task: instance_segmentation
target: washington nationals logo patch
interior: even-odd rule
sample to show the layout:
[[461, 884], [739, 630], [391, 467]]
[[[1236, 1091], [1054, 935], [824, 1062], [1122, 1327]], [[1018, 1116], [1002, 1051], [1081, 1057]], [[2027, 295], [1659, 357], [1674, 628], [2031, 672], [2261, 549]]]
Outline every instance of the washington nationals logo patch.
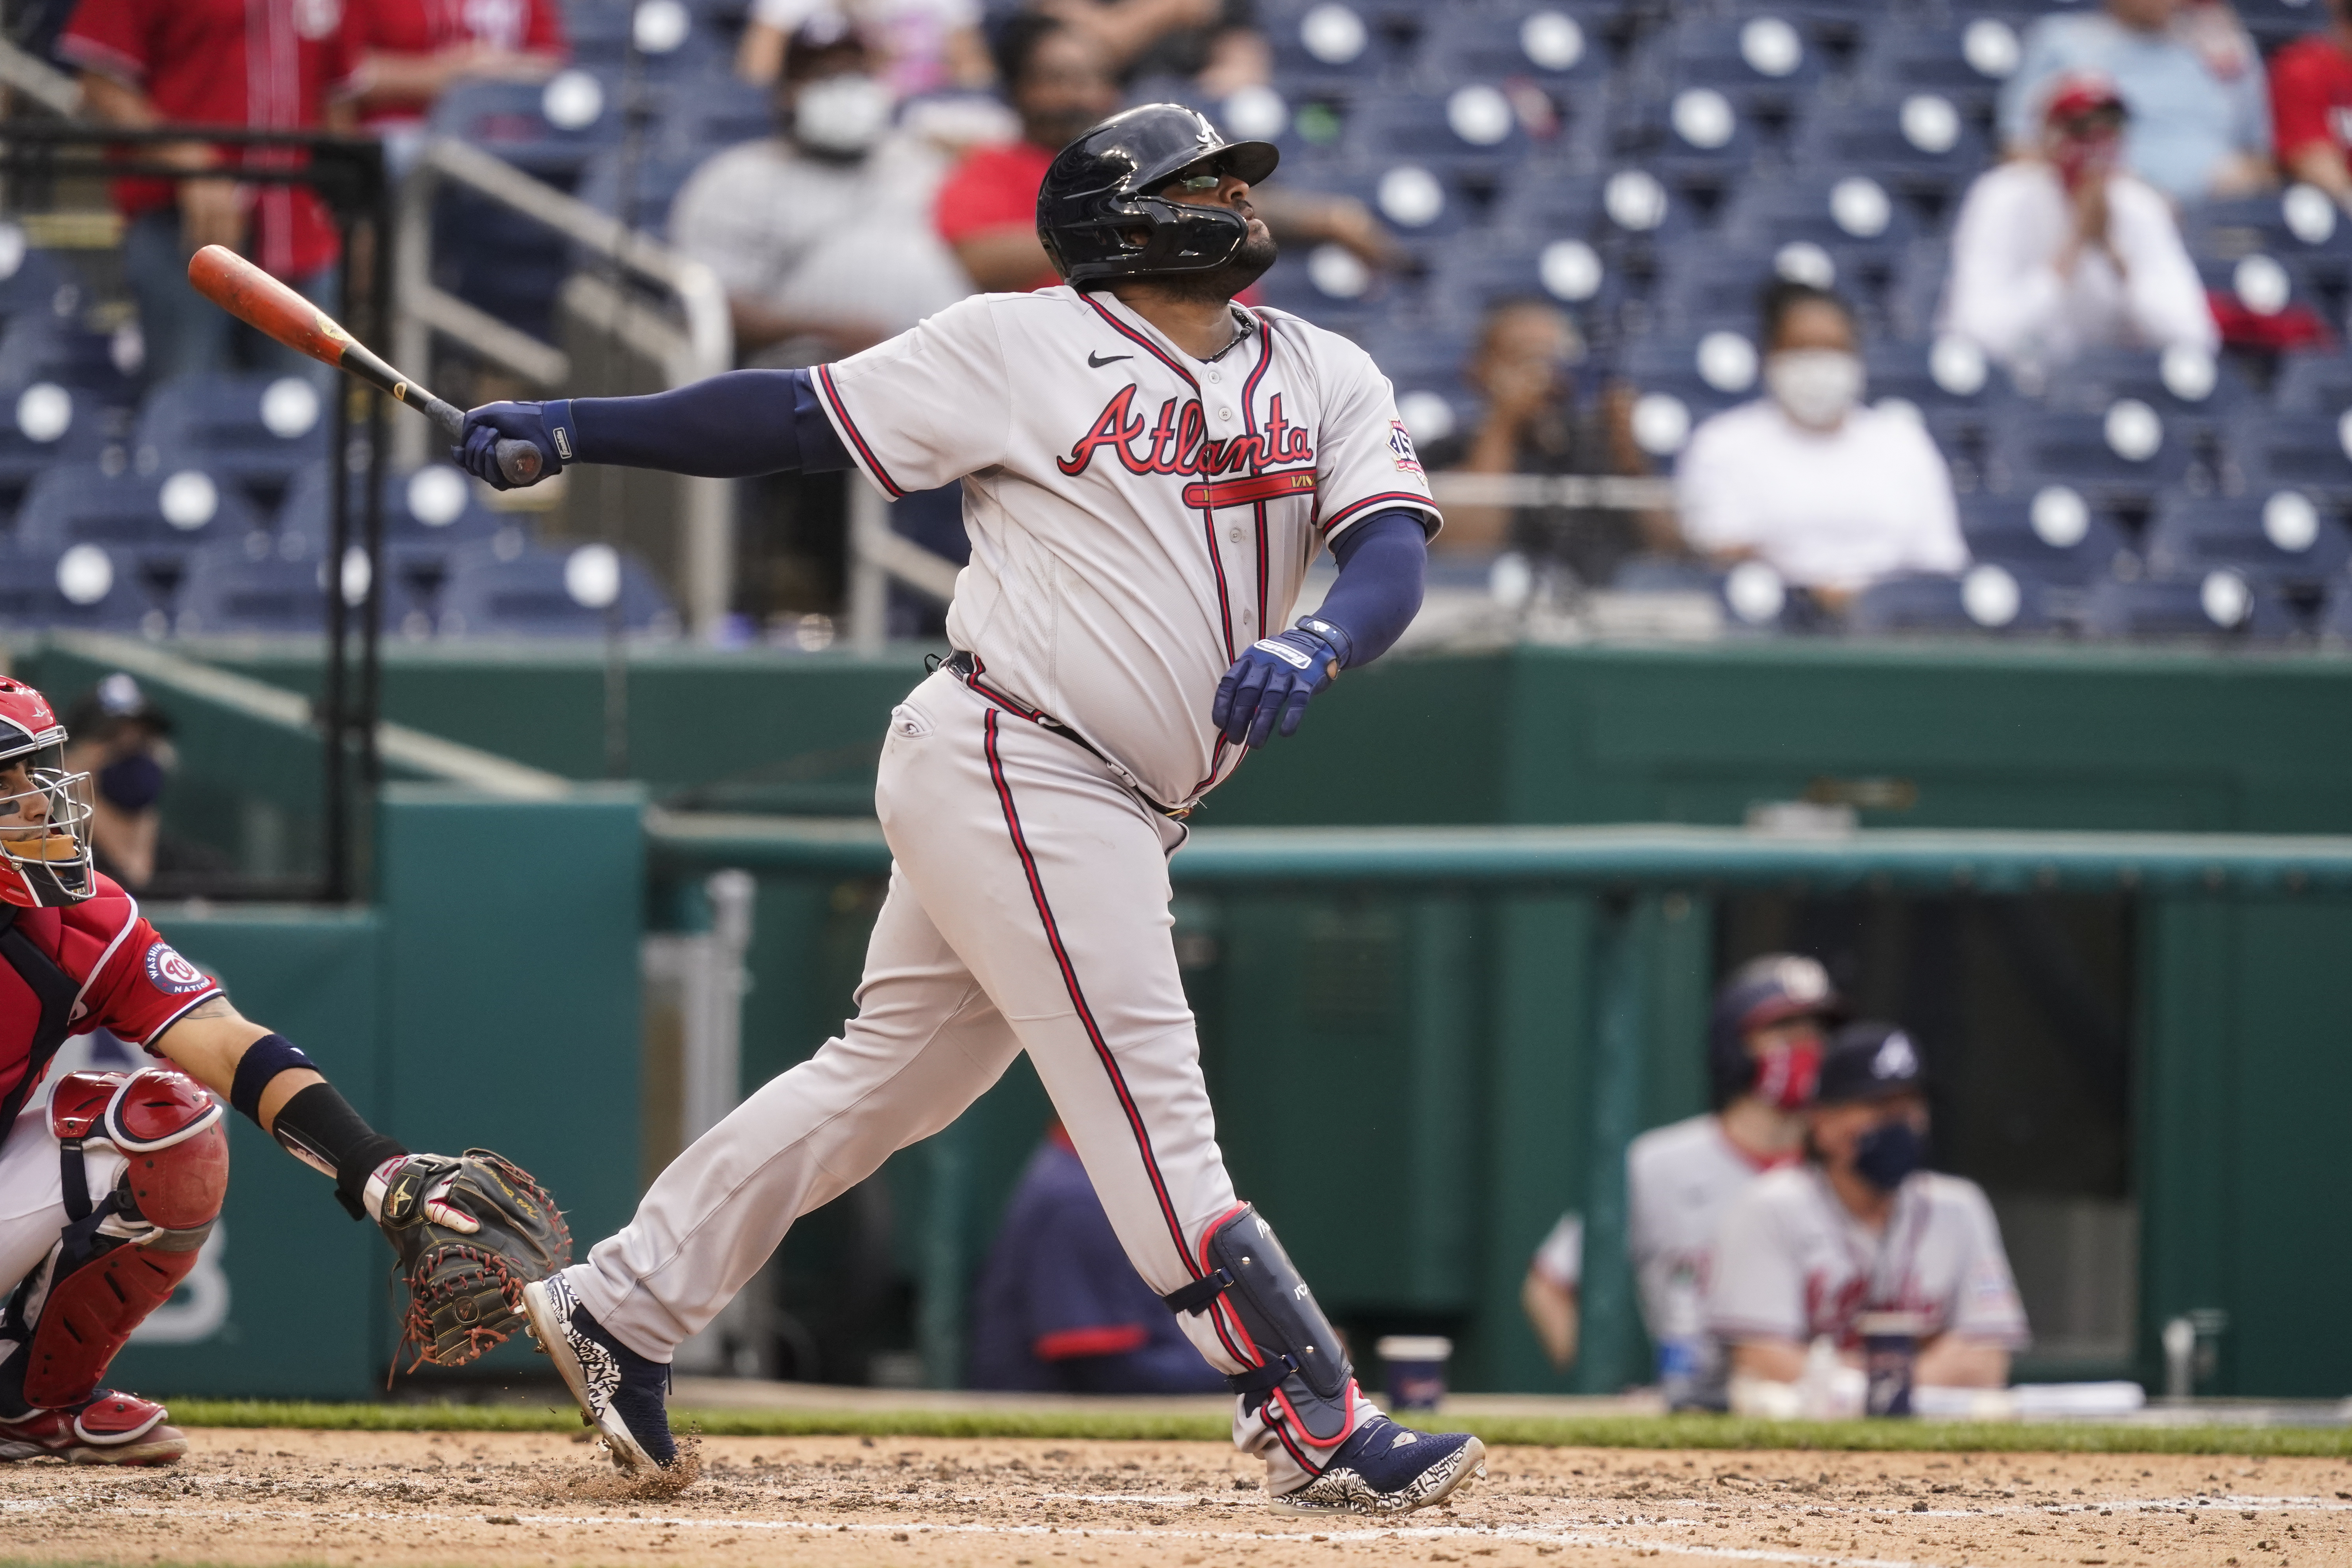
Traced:
[[145, 970], [151, 984], [163, 992], [178, 995], [204, 989], [213, 984], [212, 980], [164, 942], [159, 940], [151, 946], [145, 956]]
[[1391, 420], [1388, 440], [1395, 468], [1400, 470], [1415, 474], [1423, 473], [1423, 469], [1408, 430], [1402, 421]]

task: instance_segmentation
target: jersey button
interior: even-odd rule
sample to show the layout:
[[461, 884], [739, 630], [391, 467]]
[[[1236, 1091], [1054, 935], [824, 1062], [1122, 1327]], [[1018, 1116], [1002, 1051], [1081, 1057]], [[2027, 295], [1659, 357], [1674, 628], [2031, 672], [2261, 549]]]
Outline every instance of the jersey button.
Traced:
[[1219, 419], [1230, 422], [1234, 417], [1234, 411], [1230, 408], [1221, 408], [1218, 412]]
[[1208, 380], [1213, 384], [1221, 383], [1222, 379], [1221, 372], [1211, 371], [1208, 375]]
[[1238, 526], [1229, 529], [1229, 538], [1233, 542], [1239, 543], [1244, 541], [1244, 530]]

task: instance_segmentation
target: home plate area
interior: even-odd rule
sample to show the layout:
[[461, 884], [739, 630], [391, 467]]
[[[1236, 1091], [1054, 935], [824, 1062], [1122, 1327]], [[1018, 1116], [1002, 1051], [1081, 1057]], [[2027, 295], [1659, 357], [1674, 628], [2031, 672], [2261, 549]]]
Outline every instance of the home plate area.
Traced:
[[1398, 1520], [1285, 1521], [1265, 1513], [1254, 1464], [1214, 1444], [867, 1437], [701, 1437], [691, 1448], [696, 1479], [669, 1493], [625, 1485], [595, 1446], [560, 1435], [196, 1429], [182, 1465], [147, 1471], [36, 1463], [0, 1468], [0, 1559], [7, 1562], [235, 1564], [915, 1563], [995, 1568], [1182, 1568], [1192, 1564], [1328, 1563], [1597, 1563], [1664, 1557], [1797, 1565], [2181, 1564], [2245, 1568], [2352, 1563], [2352, 1460], [2126, 1455], [1748, 1452], [1496, 1447], [1486, 1478], [1453, 1503]]

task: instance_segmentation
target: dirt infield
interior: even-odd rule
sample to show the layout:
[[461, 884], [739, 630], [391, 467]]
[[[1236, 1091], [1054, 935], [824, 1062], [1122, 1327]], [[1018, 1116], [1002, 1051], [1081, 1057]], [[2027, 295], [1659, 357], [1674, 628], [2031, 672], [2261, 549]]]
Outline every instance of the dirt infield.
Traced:
[[632, 1493], [593, 1446], [554, 1434], [194, 1431], [189, 1458], [168, 1470], [122, 1471], [39, 1463], [0, 1468], [0, 1562], [529, 1565], [559, 1563], [923, 1564], [980, 1568], [1177, 1568], [1242, 1561], [1274, 1568], [1329, 1563], [1339, 1553], [1376, 1563], [1611, 1563], [1658, 1555], [1788, 1564], [2197, 1564], [2215, 1568], [2352, 1563], [2352, 1460], [2120, 1455], [1815, 1453], [1503, 1448], [1490, 1454], [1487, 1476], [1455, 1504], [1392, 1522], [1276, 1521], [1263, 1509], [1255, 1466], [1220, 1444], [972, 1439], [709, 1437], [698, 1440], [699, 1478], [674, 1497]]

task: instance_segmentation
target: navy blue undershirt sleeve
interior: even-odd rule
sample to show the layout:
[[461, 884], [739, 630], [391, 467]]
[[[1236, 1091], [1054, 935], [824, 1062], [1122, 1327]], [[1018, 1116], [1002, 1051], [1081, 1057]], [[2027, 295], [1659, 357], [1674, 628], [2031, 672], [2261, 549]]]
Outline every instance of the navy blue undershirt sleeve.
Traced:
[[785, 471], [824, 472], [851, 468], [851, 460], [825, 416], [809, 370], [733, 371], [655, 395], [568, 399], [544, 404], [542, 416], [551, 433], [560, 432], [572, 461], [653, 468], [701, 477], [744, 478]]
[[1350, 639], [1349, 668], [1364, 666], [1391, 647], [1413, 619], [1422, 603], [1427, 558], [1427, 532], [1421, 514], [1392, 509], [1375, 514], [1347, 530], [1332, 547], [1339, 575], [1315, 615], [1343, 628]]

